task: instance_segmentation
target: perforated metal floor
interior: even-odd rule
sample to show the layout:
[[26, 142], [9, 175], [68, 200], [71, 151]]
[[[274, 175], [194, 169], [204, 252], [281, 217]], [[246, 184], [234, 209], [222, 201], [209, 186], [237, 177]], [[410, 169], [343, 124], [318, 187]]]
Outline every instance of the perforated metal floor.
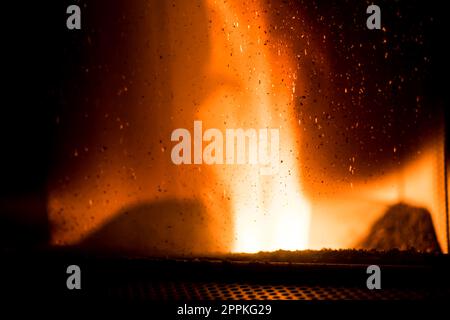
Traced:
[[148, 284], [138, 283], [132, 284], [119, 288], [110, 289], [108, 293], [108, 297], [124, 300], [133, 300], [137, 301], [156, 300], [169, 301], [184, 300], [421, 300], [431, 296], [429, 292], [406, 289], [393, 289], [373, 290], [351, 287], [313, 286], [275, 285], [265, 285], [238, 283], [216, 283], [194, 282], [153, 282]]
[[[381, 264], [383, 273], [381, 290], [370, 290], [365, 287], [367, 276], [366, 269], [369, 264], [391, 261], [377, 256], [366, 261], [355, 260], [359, 264], [313, 263], [294, 263], [258, 261], [239, 261], [204, 259], [174, 259], [104, 258], [80, 257], [76, 255], [52, 254], [43, 257], [36, 255], [6, 258], [7, 263], [2, 263], [0, 267], [5, 268], [3, 274], [7, 274], [5, 287], [19, 299], [23, 299], [24, 292], [34, 298], [38, 296], [46, 301], [59, 299], [65, 301], [73, 301], [74, 297], [82, 301], [129, 301], [133, 302], [162, 301], [277, 300], [438, 300], [449, 301], [450, 294], [449, 263], [447, 256], [421, 256], [421, 261], [411, 261], [407, 264]], [[83, 271], [83, 289], [78, 292], [68, 291], [65, 285], [67, 280], [65, 270], [77, 260]], [[40, 277], [30, 277], [27, 267], [40, 259], [44, 262], [38, 265]], [[400, 254], [394, 252], [393, 256], [397, 259]], [[331, 252], [334, 256], [340, 252]], [[46, 288], [44, 293], [39, 288]], [[28, 288], [36, 288], [36, 292]]]

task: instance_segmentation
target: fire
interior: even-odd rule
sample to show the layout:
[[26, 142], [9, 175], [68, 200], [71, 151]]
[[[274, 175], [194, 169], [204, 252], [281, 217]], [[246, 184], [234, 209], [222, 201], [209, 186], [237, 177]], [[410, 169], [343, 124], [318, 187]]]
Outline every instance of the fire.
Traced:
[[[300, 139], [294, 99], [302, 82], [289, 45], [278, 38], [269, 22], [270, 14], [262, 1], [179, 1], [172, 3], [153, 1], [155, 11], [137, 7], [145, 1], [130, 4], [130, 20], [136, 23], [132, 36], [125, 37], [131, 42], [123, 53], [130, 55], [123, 66], [120, 54], [108, 56], [112, 75], [100, 67], [97, 75], [104, 79], [86, 100], [86, 115], [78, 122], [100, 131], [72, 137], [60, 151], [58, 165], [50, 184], [48, 204], [52, 228], [52, 243], [61, 245], [96, 242], [101, 247], [109, 247], [115, 250], [130, 250], [139, 254], [190, 255], [230, 252], [253, 252], [261, 250], [304, 249], [308, 247], [310, 216], [310, 205], [302, 193], [300, 166]], [[180, 127], [192, 132], [192, 144], [200, 142], [195, 126], [197, 119], [211, 136], [223, 136], [225, 153], [227, 133], [230, 129], [254, 130], [260, 149], [267, 151], [265, 156], [277, 155], [276, 163], [261, 160], [260, 151], [257, 161], [246, 159], [240, 163], [228, 164], [226, 154], [221, 158], [223, 163], [207, 164], [218, 155], [212, 153], [201, 163], [201, 148], [194, 146], [190, 165], [180, 165], [171, 161], [171, 150], [176, 144], [170, 137]], [[110, 37], [118, 41], [129, 27], [124, 21]], [[274, 136], [279, 144], [278, 152], [270, 152]], [[240, 154], [235, 154], [236, 162], [241, 162]], [[208, 139], [203, 136], [206, 151]], [[95, 107], [89, 108], [91, 100]]]
[[258, 166], [239, 168], [220, 168], [217, 172], [218, 178], [229, 186], [235, 222], [235, 234], [233, 250], [237, 252], [256, 252], [262, 250], [293, 249], [305, 249], [308, 245], [310, 210], [309, 203], [302, 194], [298, 158], [298, 134], [295, 130], [294, 98], [297, 82], [296, 70], [291, 60], [289, 51], [283, 43], [274, 37], [268, 35], [266, 18], [259, 1], [221, 1], [209, 0], [211, 26], [210, 30], [211, 50], [209, 65], [210, 72], [225, 80], [209, 98], [208, 102], [203, 105], [201, 113], [206, 118], [214, 111], [217, 117], [209, 120], [217, 126], [223, 126], [222, 121], [226, 126], [273, 127], [280, 127], [280, 160], [278, 172], [270, 177], [260, 175]]
[[[291, 1], [236, 0], [152, 1], [139, 0], [111, 7], [102, 19], [95, 19], [94, 32], [82, 41], [91, 57], [83, 68], [87, 81], [78, 81], [78, 76], [63, 86], [76, 88], [64, 95], [63, 113], [58, 118], [58, 141], [48, 185], [48, 207], [52, 245], [83, 245], [149, 255], [205, 255], [218, 253], [355, 247], [373, 223], [391, 205], [401, 201], [427, 208], [432, 213], [441, 244], [445, 242], [446, 232], [443, 183], [442, 168], [435, 165], [442, 162], [443, 151], [435, 152], [435, 145], [415, 158], [406, 153], [423, 148], [397, 134], [395, 121], [386, 122], [384, 112], [393, 110], [392, 119], [404, 114], [391, 109], [391, 103], [381, 104], [393, 95], [378, 88], [379, 103], [372, 103], [368, 92], [372, 85], [365, 73], [343, 77], [346, 64], [364, 65], [367, 60], [342, 62], [331, 57], [349, 46], [365, 50], [366, 44], [354, 45], [352, 37], [338, 44], [333, 39], [335, 23], [329, 24], [313, 10]], [[358, 81], [362, 77], [358, 100], [349, 83]], [[389, 160], [390, 149], [395, 139], [394, 156]], [[372, 84], [376, 84], [384, 77], [381, 71]], [[373, 152], [381, 157], [371, 159]]]

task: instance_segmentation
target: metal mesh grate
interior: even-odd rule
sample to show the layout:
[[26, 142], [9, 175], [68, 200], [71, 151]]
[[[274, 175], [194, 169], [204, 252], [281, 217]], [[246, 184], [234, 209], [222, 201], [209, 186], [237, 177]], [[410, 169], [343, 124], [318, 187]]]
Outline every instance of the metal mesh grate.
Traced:
[[145, 284], [142, 283], [130, 284], [124, 287], [109, 291], [108, 297], [130, 300], [203, 300], [418, 300], [426, 298], [429, 295], [423, 291], [404, 289], [394, 289], [370, 290], [361, 288], [349, 287], [315, 286], [271, 285], [267, 285], [236, 283], [174, 282], [154, 282]]

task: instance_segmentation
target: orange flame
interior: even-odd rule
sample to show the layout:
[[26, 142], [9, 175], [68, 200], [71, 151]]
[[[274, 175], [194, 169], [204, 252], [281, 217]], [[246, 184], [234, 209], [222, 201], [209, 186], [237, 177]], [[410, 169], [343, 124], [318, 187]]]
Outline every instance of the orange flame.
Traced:
[[[235, 218], [235, 241], [233, 250], [237, 252], [255, 252], [261, 250], [292, 249], [305, 249], [308, 245], [308, 234], [310, 214], [309, 204], [302, 194], [298, 161], [298, 147], [294, 125], [297, 121], [294, 112], [294, 94], [296, 89], [297, 77], [290, 53], [282, 42], [268, 35], [266, 19], [259, 1], [222, 1], [208, 0], [211, 26], [210, 33], [212, 48], [209, 71], [224, 80], [224, 85], [219, 86], [202, 107], [201, 116], [210, 120], [213, 126], [222, 127], [225, 122], [227, 127], [251, 127], [264, 128], [268, 127], [280, 129], [280, 164], [278, 173], [272, 176], [260, 176], [258, 167], [228, 168], [217, 170], [219, 178], [229, 186]], [[211, 119], [210, 114], [215, 114], [215, 119]]]

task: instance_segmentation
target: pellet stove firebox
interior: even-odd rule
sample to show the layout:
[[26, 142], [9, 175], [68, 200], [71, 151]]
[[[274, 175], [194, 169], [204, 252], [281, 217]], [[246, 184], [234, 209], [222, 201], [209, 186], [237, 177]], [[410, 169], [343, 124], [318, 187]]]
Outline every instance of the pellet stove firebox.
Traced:
[[[444, 76], [439, 66], [445, 60], [435, 33], [441, 25], [439, 13], [431, 9], [425, 15], [420, 6], [398, 4], [386, 12], [385, 23], [379, 29], [368, 29], [365, 5], [332, 3], [317, 5], [292, 1], [206, 1], [188, 2], [177, 1], [141, 11], [146, 2], [110, 7], [102, 17], [87, 21], [86, 34], [79, 43], [82, 53], [81, 70], [61, 84], [66, 101], [56, 117], [54, 163], [48, 181], [47, 211], [50, 225], [50, 244], [57, 246], [79, 246], [100, 251], [147, 256], [189, 256], [283, 250], [364, 248], [381, 250], [414, 248], [426, 252], [448, 252], [448, 232], [444, 95], [439, 89]], [[118, 54], [106, 55], [113, 46]], [[126, 34], [127, 42], [116, 48]]]
[[[59, 11], [69, 15], [64, 3], [33, 8], [48, 15], [40, 30], [16, 30], [28, 39], [40, 38], [43, 44], [34, 57], [23, 57], [27, 71], [14, 70], [14, 80], [46, 74], [26, 90], [13, 84], [12, 95], [25, 99], [5, 114], [7, 144], [0, 198], [1, 253], [6, 257], [2, 274], [10, 275], [5, 283], [12, 296], [70, 301], [173, 302], [209, 300], [442, 300], [450, 298], [448, 162], [450, 117], [447, 109], [448, 55], [440, 35], [447, 26], [445, 12], [439, 3], [428, 7], [418, 0], [380, 1], [374, 4], [358, 1], [269, 0], [113, 1], [100, 0], [79, 7], [81, 29], [59, 29]], [[83, 289], [69, 285], [68, 276], [81, 270]], [[40, 261], [38, 278], [23, 276], [32, 261]], [[46, 106], [45, 112], [32, 108], [37, 102]], [[46, 292], [27, 289], [30, 283]]]

